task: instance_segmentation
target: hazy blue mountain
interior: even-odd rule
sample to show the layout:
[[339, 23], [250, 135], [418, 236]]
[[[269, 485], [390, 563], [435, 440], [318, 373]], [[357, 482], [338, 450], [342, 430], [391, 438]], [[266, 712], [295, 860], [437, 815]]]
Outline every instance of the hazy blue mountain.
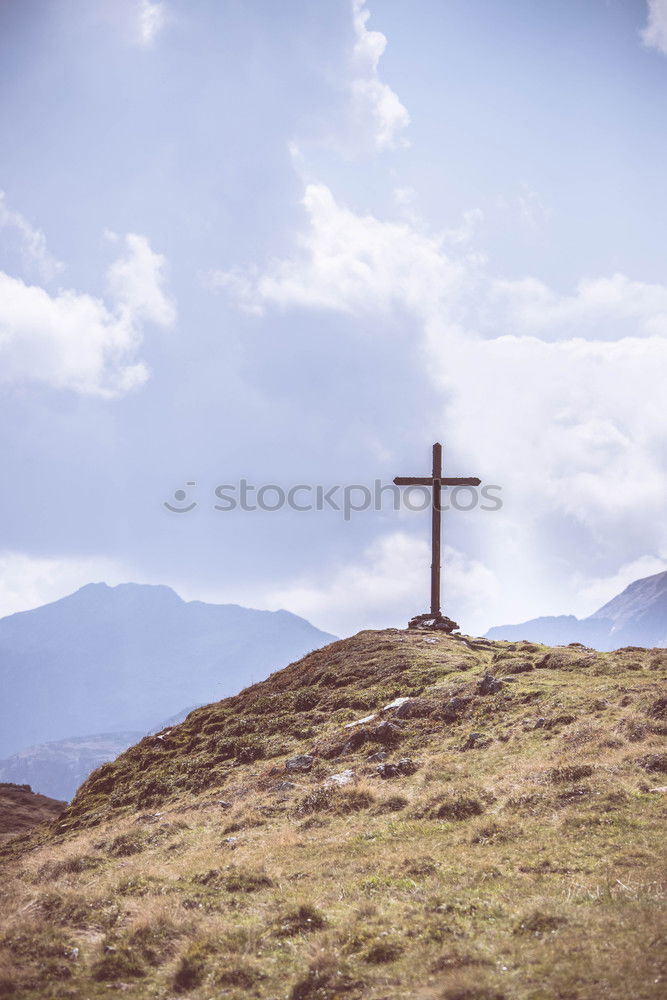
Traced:
[[140, 740], [146, 733], [130, 731], [122, 733], [98, 734], [46, 743], [27, 748], [0, 762], [0, 782], [12, 782], [18, 784], [29, 784], [36, 792], [61, 800], [70, 800], [79, 786], [92, 771], [102, 764], [115, 759], [120, 753]]
[[[147, 735], [144, 731], [127, 731], [118, 733], [94, 734], [45, 743], [26, 748], [0, 762], [0, 782], [11, 782], [19, 784], [28, 784], [39, 793], [62, 800], [71, 800], [79, 786], [92, 771], [102, 764], [113, 760], [126, 749]], [[191, 705], [151, 728], [150, 733], [157, 733], [168, 727], [178, 725], [199, 705]]]
[[93, 583], [56, 602], [0, 619], [0, 755], [6, 757], [28, 747], [87, 733], [148, 732], [158, 720], [182, 711], [184, 705], [206, 704], [234, 693], [335, 638], [287, 611], [267, 612], [230, 605], [213, 605], [198, 601], [186, 602], [168, 587], [132, 584], [111, 587]]
[[667, 647], [667, 571], [632, 582], [624, 591], [587, 618], [579, 619], [573, 616], [542, 617], [519, 624], [493, 627], [485, 634], [488, 639], [504, 639], [514, 641], [522, 639], [553, 645], [562, 645], [574, 642], [579, 642], [600, 650], [611, 650], [631, 645], [646, 647]]

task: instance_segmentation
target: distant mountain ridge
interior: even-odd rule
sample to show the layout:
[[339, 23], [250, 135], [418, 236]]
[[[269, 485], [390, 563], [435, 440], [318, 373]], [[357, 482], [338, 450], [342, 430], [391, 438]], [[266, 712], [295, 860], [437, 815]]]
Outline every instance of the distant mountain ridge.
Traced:
[[146, 733], [134, 731], [120, 733], [96, 734], [50, 742], [26, 748], [4, 760], [0, 760], [0, 781], [18, 784], [28, 784], [38, 792], [58, 800], [68, 801], [93, 769], [114, 759], [126, 749], [139, 741]]
[[182, 711], [184, 705], [207, 703], [229, 695], [336, 638], [288, 611], [260, 611], [233, 605], [215, 605], [197, 601], [185, 602], [169, 587], [126, 583], [113, 587], [97, 582], [51, 604], [0, 619], [0, 757], [7, 757], [29, 747], [88, 733], [148, 732], [160, 721]]
[[[0, 762], [0, 782], [6, 782], [31, 785], [36, 791], [59, 800], [70, 800], [80, 785], [93, 770], [102, 764], [113, 760], [126, 749], [141, 740], [147, 733], [143, 731], [126, 731], [113, 733], [92, 734], [53, 741], [25, 748]], [[191, 705], [151, 728], [150, 733], [155, 734], [168, 727], [180, 724], [199, 705]]]
[[626, 646], [667, 647], [667, 571], [632, 582], [625, 590], [584, 620], [571, 615], [539, 617], [520, 624], [496, 626], [488, 630], [485, 637], [494, 640], [503, 639], [513, 641], [524, 639], [552, 645], [562, 645], [577, 641], [605, 652]]

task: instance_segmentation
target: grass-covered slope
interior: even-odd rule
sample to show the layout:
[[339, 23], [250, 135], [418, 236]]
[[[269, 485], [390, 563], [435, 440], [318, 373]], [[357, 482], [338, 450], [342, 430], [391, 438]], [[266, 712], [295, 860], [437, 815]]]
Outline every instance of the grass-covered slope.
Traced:
[[58, 823], [6, 846], [0, 902], [0, 995], [31, 998], [101, 998], [119, 991], [136, 998], [290, 998], [294, 1000], [441, 998], [448, 1000], [654, 998], [665, 996], [665, 933], [661, 877], [667, 777], [665, 734], [667, 651], [629, 649], [613, 653], [461, 639], [427, 632], [363, 632], [316, 652], [233, 698], [196, 710], [179, 726], [147, 739], [92, 774]]

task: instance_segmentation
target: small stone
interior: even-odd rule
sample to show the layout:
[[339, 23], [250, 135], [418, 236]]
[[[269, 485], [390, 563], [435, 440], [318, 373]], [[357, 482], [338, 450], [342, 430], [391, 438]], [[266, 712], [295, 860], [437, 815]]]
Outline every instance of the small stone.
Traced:
[[385, 779], [403, 776], [408, 776], [414, 774], [417, 769], [416, 763], [410, 758], [404, 758], [395, 763], [386, 762], [379, 765], [376, 769], [378, 774]]
[[400, 772], [397, 764], [385, 762], [379, 765], [376, 769], [381, 778], [386, 779], [399, 776]]
[[377, 763], [385, 761], [387, 757], [386, 751], [379, 751], [368, 755], [367, 759], [369, 763]]
[[426, 698], [416, 697], [407, 699], [404, 702], [396, 711], [395, 717], [400, 719], [421, 718], [429, 716], [433, 713], [435, 706], [434, 702]]
[[343, 727], [347, 729], [359, 726], [372, 721], [377, 717], [377, 713], [373, 713], [365, 717], [347, 724]]
[[399, 708], [405, 703], [411, 700], [411, 698], [406, 696], [404, 697], [398, 697], [384, 707], [381, 711], [387, 711], [395, 708]]
[[314, 757], [307, 754], [303, 754], [287, 760], [285, 766], [286, 770], [292, 772], [307, 772], [311, 770], [314, 762]]
[[347, 769], [344, 771], [331, 776], [325, 780], [325, 786], [345, 786], [355, 781], [355, 774], [351, 769]]
[[655, 793], [662, 794], [667, 793], [667, 786], [657, 786], [648, 789], [649, 793]]
[[437, 644], [438, 642], [439, 641], [435, 638], [427, 637], [422, 640], [426, 643], [433, 644]]
[[232, 847], [238, 842], [239, 838], [237, 837], [225, 837], [227, 838], [223, 838], [223, 843], [224, 843]]
[[298, 786], [294, 783], [289, 781], [282, 781], [274, 785], [272, 790], [275, 792], [288, 791], [295, 789]]
[[232, 803], [225, 800], [218, 800], [216, 803], [218, 807], [225, 809], [230, 808], [231, 808]]
[[481, 749], [490, 745], [492, 741], [490, 738], [484, 737], [483, 733], [473, 732], [468, 735], [466, 742], [459, 749], [463, 751], [474, 749]]
[[502, 683], [500, 680], [489, 674], [485, 674], [481, 681], [479, 683], [477, 688], [479, 695], [487, 695], [496, 693], [502, 689]]
[[409, 776], [415, 773], [418, 768], [417, 764], [410, 758], [403, 758], [398, 761], [398, 768], [403, 775]]

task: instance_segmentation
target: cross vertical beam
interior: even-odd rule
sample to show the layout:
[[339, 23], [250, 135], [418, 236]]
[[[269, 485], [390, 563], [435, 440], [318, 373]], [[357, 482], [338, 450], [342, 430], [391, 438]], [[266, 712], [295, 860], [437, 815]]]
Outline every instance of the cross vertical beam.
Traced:
[[441, 548], [441, 489], [442, 467], [442, 449], [440, 444], [436, 442], [433, 446], [432, 480], [433, 484], [432, 511], [432, 550], [431, 573], [431, 614], [437, 617], [441, 615], [440, 600]]

